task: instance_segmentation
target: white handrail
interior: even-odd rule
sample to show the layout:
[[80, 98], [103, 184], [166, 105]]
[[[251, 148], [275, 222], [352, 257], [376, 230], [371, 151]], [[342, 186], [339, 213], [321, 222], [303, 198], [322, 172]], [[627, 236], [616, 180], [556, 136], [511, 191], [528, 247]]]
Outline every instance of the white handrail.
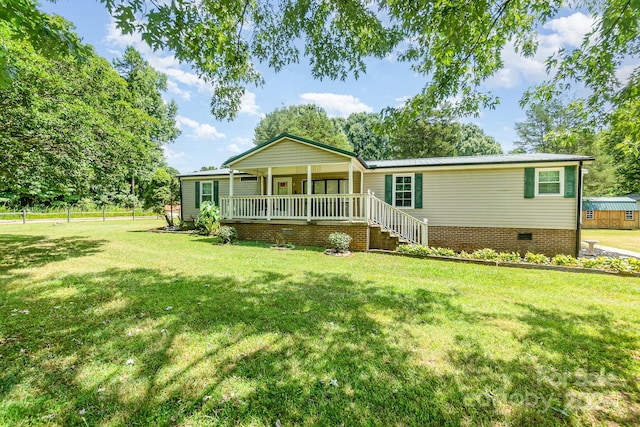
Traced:
[[400, 210], [377, 198], [374, 193], [368, 191], [368, 201], [370, 205], [368, 209], [369, 214], [368, 219], [369, 223], [376, 224], [406, 240], [410, 243], [428, 246], [428, 221], [425, 219], [422, 221]]

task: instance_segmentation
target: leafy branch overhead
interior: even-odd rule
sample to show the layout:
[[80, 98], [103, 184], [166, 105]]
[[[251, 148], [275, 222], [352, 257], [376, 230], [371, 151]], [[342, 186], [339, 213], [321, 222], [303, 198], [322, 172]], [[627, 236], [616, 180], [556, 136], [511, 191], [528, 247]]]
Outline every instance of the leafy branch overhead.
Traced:
[[[262, 62], [277, 71], [289, 64], [308, 60], [313, 78], [345, 79], [366, 72], [366, 58], [382, 58], [391, 54], [425, 77], [425, 89], [408, 102], [411, 111], [429, 111], [455, 95], [458, 111], [477, 112], [479, 108], [493, 106], [498, 100], [493, 94], [482, 90], [482, 84], [504, 67], [501, 51], [510, 43], [521, 57], [533, 56], [537, 49], [536, 30], [567, 9], [579, 9], [595, 18], [594, 30], [585, 36], [581, 46], [573, 51], [560, 50], [547, 60], [549, 80], [524, 98], [525, 103], [532, 97], [550, 97], [554, 92], [585, 86], [591, 95], [589, 105], [602, 113], [606, 103], [616, 106], [630, 100], [638, 83], [638, 67], [627, 82], [619, 82], [615, 74], [625, 58], [634, 57], [640, 50], [638, 3], [631, 0], [588, 0], [573, 2], [560, 0], [500, 1], [473, 0], [465, 2], [422, 0], [403, 1], [397, 0], [286, 0], [275, 2], [264, 0], [174, 0], [170, 2], [135, 0], [101, 0], [115, 19], [118, 28], [126, 34], [137, 32], [153, 49], [173, 51], [179, 60], [191, 64], [196, 72], [214, 88], [211, 104], [212, 113], [218, 118], [234, 118], [246, 86], [263, 84], [263, 79], [255, 65]], [[45, 49], [52, 38], [67, 46], [73, 46], [75, 41], [53, 31], [50, 38], [39, 38], [37, 28], [48, 25], [31, 0], [12, 1], [0, 0], [3, 12], [0, 19], [15, 29], [28, 28], [38, 45]], [[10, 66], [4, 62], [2, 71], [6, 73]]]

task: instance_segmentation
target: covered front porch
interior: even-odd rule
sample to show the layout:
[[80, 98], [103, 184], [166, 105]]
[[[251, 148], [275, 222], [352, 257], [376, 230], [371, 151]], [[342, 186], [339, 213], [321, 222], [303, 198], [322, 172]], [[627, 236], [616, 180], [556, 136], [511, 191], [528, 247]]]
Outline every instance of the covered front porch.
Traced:
[[[278, 139], [264, 144], [228, 160], [225, 165], [230, 169], [228, 196], [220, 198], [220, 206], [223, 219], [334, 221], [366, 222], [368, 217], [364, 181], [365, 164], [352, 153], [306, 140], [290, 136], [284, 136]], [[236, 193], [237, 172], [249, 175], [258, 182], [259, 194], [247, 194], [240, 191]], [[239, 180], [250, 179], [243, 175]]]
[[[229, 178], [228, 195], [218, 198], [223, 221], [239, 223], [265, 223], [289, 221], [298, 225], [326, 224], [335, 227], [338, 223], [372, 225], [401, 237], [408, 242], [425, 244], [427, 240], [427, 222], [417, 219], [379, 199], [372, 193], [365, 190], [364, 179], [367, 165], [353, 153], [294, 136], [284, 134], [228, 160], [223, 166], [229, 167]], [[255, 180], [259, 194], [249, 193], [238, 183], [250, 179]], [[242, 176], [236, 176], [241, 171]]]

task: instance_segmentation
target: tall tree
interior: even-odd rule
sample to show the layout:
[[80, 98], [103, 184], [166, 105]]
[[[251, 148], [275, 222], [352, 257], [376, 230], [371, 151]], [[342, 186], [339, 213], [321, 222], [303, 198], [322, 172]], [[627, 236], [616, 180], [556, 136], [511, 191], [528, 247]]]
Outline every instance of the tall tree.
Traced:
[[533, 104], [526, 112], [526, 120], [515, 124], [516, 131], [519, 138], [513, 145], [529, 152], [561, 153], [576, 154], [590, 154], [596, 139], [596, 133], [586, 118], [580, 102], [576, 101], [564, 104], [558, 98]]
[[478, 126], [474, 124], [462, 124], [460, 140], [455, 145], [456, 155], [461, 156], [487, 155], [492, 154], [502, 154], [503, 152], [501, 145], [492, 137], [484, 133], [484, 131]]
[[[0, 140], [4, 141], [0, 155], [0, 192], [8, 194], [16, 204], [50, 203], [54, 201], [74, 202], [81, 198], [120, 193], [131, 166], [131, 160], [148, 157], [149, 143], [154, 121], [147, 113], [133, 106], [125, 82], [107, 61], [93, 53], [88, 61], [80, 62], [72, 55], [60, 55], [54, 59], [41, 55], [25, 40], [5, 26], [0, 26], [0, 42], [14, 67], [15, 77], [10, 85], [0, 89]], [[69, 25], [59, 18], [60, 26]]]
[[453, 120], [446, 112], [439, 112], [430, 116], [425, 115], [407, 122], [400, 122], [391, 135], [390, 142], [390, 158], [398, 159], [409, 158], [444, 157], [456, 156], [456, 146], [461, 137], [461, 125]]
[[341, 121], [342, 128], [355, 153], [364, 159], [371, 160], [383, 160], [389, 158], [389, 138], [380, 129], [382, 122], [380, 115], [375, 113], [353, 113], [346, 119]]
[[113, 61], [113, 65], [127, 83], [127, 87], [131, 97], [131, 102], [134, 107], [144, 112], [152, 119], [150, 137], [145, 143], [147, 148], [136, 151], [144, 157], [133, 159], [129, 162], [131, 167], [129, 173], [131, 181], [131, 191], [135, 196], [136, 186], [136, 180], [144, 184], [148, 182], [153, 171], [160, 166], [163, 160], [162, 146], [173, 141], [179, 136], [180, 132], [176, 126], [177, 105], [173, 99], [166, 104], [162, 97], [162, 92], [167, 90], [167, 79], [166, 75], [155, 70], [142, 56], [137, 50], [130, 46], [125, 49], [122, 59], [118, 58]]
[[267, 114], [257, 125], [254, 132], [254, 143], [258, 144], [266, 141], [282, 133], [288, 133], [347, 150], [352, 149], [343, 131], [330, 119], [322, 108], [313, 104], [297, 105], [279, 108]]

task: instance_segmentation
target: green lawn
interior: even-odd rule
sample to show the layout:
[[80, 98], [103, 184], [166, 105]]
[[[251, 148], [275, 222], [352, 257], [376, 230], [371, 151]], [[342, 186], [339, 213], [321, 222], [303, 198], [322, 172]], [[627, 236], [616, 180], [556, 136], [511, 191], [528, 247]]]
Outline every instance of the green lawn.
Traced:
[[582, 240], [598, 240], [600, 245], [640, 252], [640, 230], [619, 230], [597, 229], [582, 229]]
[[640, 418], [640, 280], [633, 278], [504, 268], [360, 253], [348, 258], [329, 258], [316, 249], [276, 251], [258, 243], [216, 247], [207, 238], [144, 232], [160, 221], [119, 222], [0, 225], [0, 425], [238, 425], [242, 426], [307, 425], [351, 426], [500, 425], [638, 425]]

